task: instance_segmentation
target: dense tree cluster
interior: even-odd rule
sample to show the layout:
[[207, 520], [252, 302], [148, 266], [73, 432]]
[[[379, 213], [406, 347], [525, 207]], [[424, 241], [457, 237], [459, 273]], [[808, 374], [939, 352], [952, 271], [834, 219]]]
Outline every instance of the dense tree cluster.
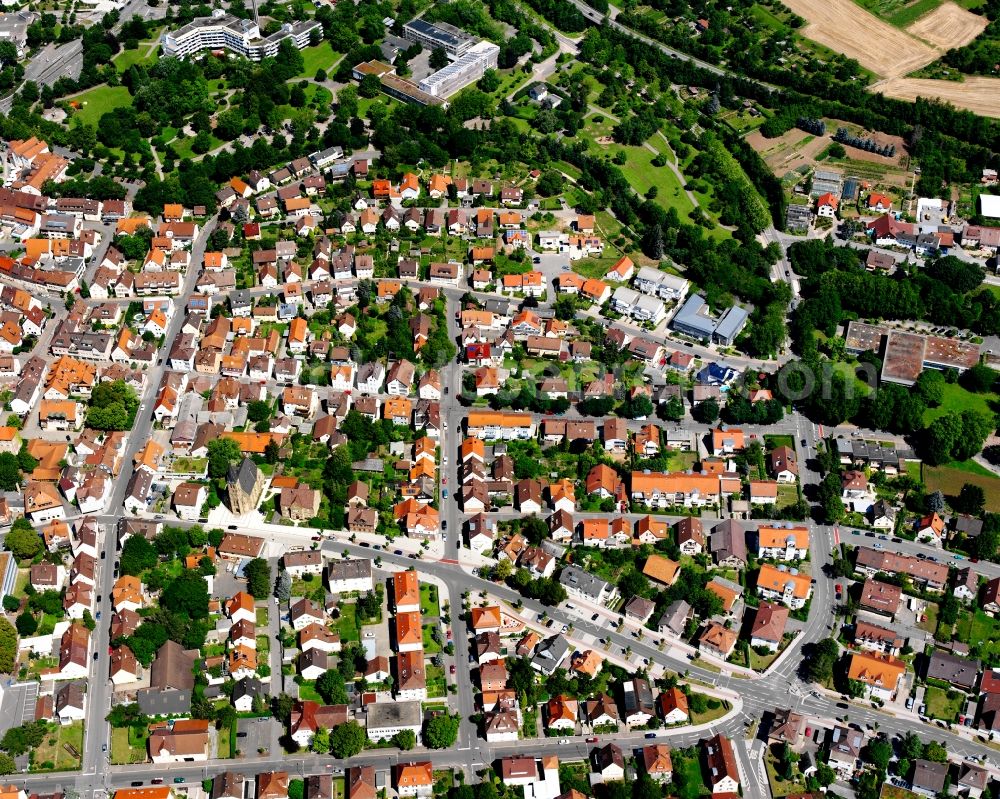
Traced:
[[996, 3], [987, 3], [985, 10], [991, 21], [984, 31], [971, 42], [963, 47], [951, 49], [941, 58], [944, 63], [964, 74], [977, 74], [995, 76], [1000, 58], [1000, 10]]
[[105, 431], [119, 431], [131, 429], [139, 403], [135, 390], [121, 379], [111, 382], [103, 382], [94, 387], [89, 402], [87, 417], [87, 425], [92, 428]]

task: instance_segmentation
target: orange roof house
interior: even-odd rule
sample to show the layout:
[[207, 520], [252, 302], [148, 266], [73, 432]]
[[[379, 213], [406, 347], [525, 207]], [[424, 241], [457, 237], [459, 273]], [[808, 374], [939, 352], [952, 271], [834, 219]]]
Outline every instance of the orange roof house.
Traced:
[[480, 632], [492, 630], [500, 630], [502, 622], [500, 608], [495, 606], [471, 608], [470, 616], [470, 620], [473, 630]]
[[786, 587], [791, 586], [792, 597], [797, 600], [805, 600], [810, 596], [811, 580], [807, 575], [798, 573], [794, 574], [787, 570], [783, 570], [770, 564], [761, 564], [757, 579], [757, 585], [758, 591], [769, 591], [778, 594], [784, 594]]
[[410, 172], [404, 174], [399, 187], [400, 192], [407, 190], [419, 192], [420, 188], [418, 176]]
[[712, 431], [712, 440], [713, 452], [717, 453], [722, 452], [733, 452], [745, 449], [745, 439], [744, 430], [737, 428], [717, 428]]
[[652, 554], [646, 561], [643, 568], [643, 574], [653, 580], [668, 586], [673, 584], [676, 580], [680, 569], [680, 564], [663, 556], [656, 554]]
[[278, 433], [254, 433], [246, 432], [226, 431], [222, 433], [221, 437], [235, 441], [239, 446], [243, 454], [263, 454], [268, 444], [273, 440], [280, 446], [284, 440], [284, 434]]
[[411, 569], [401, 572], [396, 572], [393, 576], [393, 604], [396, 611], [419, 608], [420, 604], [419, 581], [415, 570]]
[[589, 471], [586, 480], [586, 490], [587, 494], [593, 494], [599, 492], [612, 496], [616, 496], [620, 492], [621, 481], [616, 471], [605, 464], [598, 464]]
[[224, 609], [227, 617], [234, 619], [238, 613], [242, 619], [246, 614], [255, 619], [256, 613], [255, 600], [249, 593], [241, 591], [225, 602]]
[[817, 199], [817, 208], [829, 207], [836, 211], [840, 200], [831, 193], [825, 193]]
[[598, 301], [605, 297], [609, 290], [608, 285], [599, 279], [593, 278], [585, 280], [580, 290], [583, 295], [594, 301]]
[[114, 794], [114, 799], [169, 799], [171, 791], [170, 786], [153, 786], [149, 787], [124, 789], [117, 790]]
[[940, 537], [943, 535], [945, 523], [942, 517], [935, 512], [920, 519], [916, 528], [918, 532], [932, 532], [935, 536]]
[[810, 541], [809, 530], [805, 527], [779, 527], [763, 526], [758, 528], [757, 535], [760, 549], [786, 549], [792, 542], [795, 550], [808, 550]]
[[724, 584], [711, 579], [706, 585], [706, 589], [719, 597], [722, 602], [723, 610], [727, 613], [731, 611], [740, 595], [736, 591]]
[[27, 445], [28, 452], [38, 461], [38, 465], [31, 474], [32, 480], [54, 481], [59, 479], [62, 469], [60, 463], [65, 460], [68, 452], [68, 445], [63, 442], [51, 442], [40, 439], [31, 439]]
[[422, 789], [430, 788], [433, 784], [433, 770], [432, 763], [428, 761], [397, 764], [395, 768], [395, 778], [397, 790], [402, 796], [409, 796], [414, 795], [418, 792], [423, 793]]
[[865, 684], [869, 690], [885, 694], [893, 693], [906, 670], [906, 663], [890, 655], [883, 655], [867, 652], [860, 652], [852, 655], [849, 666], [848, 679], [857, 680]]
[[398, 648], [422, 645], [422, 618], [419, 610], [402, 613], [396, 613], [394, 617], [394, 624], [397, 646]]
[[290, 321], [288, 332], [288, 340], [289, 344], [298, 343], [305, 343], [308, 335], [308, 324], [306, 320], [300, 317], [295, 317]]
[[582, 541], [584, 545], [590, 545], [603, 546], [608, 541], [610, 534], [610, 520], [606, 518], [588, 518], [583, 521], [582, 526]]
[[257, 654], [255, 650], [241, 644], [239, 644], [228, 651], [228, 668], [230, 675], [244, 669], [251, 671], [256, 671], [257, 667]]
[[409, 421], [412, 415], [412, 402], [408, 399], [404, 397], [389, 397], [382, 404], [383, 418], [391, 420], [404, 420]]
[[634, 271], [634, 262], [625, 254], [614, 264], [607, 274], [608, 278], [616, 279], [620, 281], [628, 280]]
[[579, 704], [577, 700], [564, 695], [560, 695], [550, 699], [546, 706], [547, 713], [550, 727], [555, 722], [576, 722], [578, 715]]
[[586, 651], [575, 653], [571, 660], [571, 669], [575, 671], [594, 678], [600, 672], [603, 665], [603, 657], [593, 650], [586, 650]]
[[163, 220], [169, 222], [183, 220], [184, 213], [183, 204], [165, 204], [163, 210]]
[[868, 209], [887, 210], [891, 207], [892, 202], [890, 197], [884, 194], [873, 192], [869, 194], [866, 203]]
[[473, 457], [483, 463], [485, 456], [485, 444], [481, 439], [474, 437], [467, 437], [462, 443], [460, 451], [460, 458], [463, 463]]
[[112, 596], [113, 604], [116, 610], [125, 605], [135, 605], [140, 607], [143, 605], [142, 586], [141, 581], [136, 577], [129, 575], [122, 575], [114, 585], [112, 591]]
[[654, 517], [650, 515], [646, 515], [637, 521], [635, 532], [636, 540], [640, 541], [644, 541], [648, 539], [665, 540], [669, 534], [669, 526], [668, 522]]
[[433, 174], [428, 183], [428, 191], [433, 195], [442, 195], [447, 192], [448, 188], [452, 183], [452, 179], [449, 175], [437, 174]]

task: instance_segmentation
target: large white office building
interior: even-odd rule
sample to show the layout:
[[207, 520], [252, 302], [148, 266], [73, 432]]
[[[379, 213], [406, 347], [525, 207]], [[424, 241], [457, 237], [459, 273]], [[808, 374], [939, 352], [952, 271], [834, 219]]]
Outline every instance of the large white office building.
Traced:
[[420, 81], [419, 89], [435, 97], [448, 97], [481, 78], [487, 69], [493, 69], [497, 67], [500, 48], [491, 42], [481, 41], [468, 50], [454, 61]]
[[241, 19], [216, 9], [211, 17], [198, 18], [172, 32], [163, 33], [161, 43], [164, 55], [170, 57], [185, 58], [209, 50], [227, 50], [254, 61], [276, 56], [282, 41], [289, 38], [299, 50], [309, 45], [312, 31], [321, 29], [321, 23], [313, 20], [286, 24], [278, 31], [266, 37], [262, 36], [257, 23], [252, 20]]

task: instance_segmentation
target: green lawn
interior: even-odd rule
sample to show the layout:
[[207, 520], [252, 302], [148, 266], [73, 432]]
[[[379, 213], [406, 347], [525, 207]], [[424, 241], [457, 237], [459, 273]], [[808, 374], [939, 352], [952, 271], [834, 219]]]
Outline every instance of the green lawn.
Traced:
[[428, 662], [425, 667], [426, 671], [426, 682], [428, 698], [434, 698], [445, 697], [447, 689], [445, 676], [443, 668]]
[[[81, 763], [80, 758], [82, 754], [84, 733], [83, 722], [79, 721], [66, 726], [58, 725], [48, 733], [40, 746], [35, 750], [32, 771], [64, 771], [78, 769]], [[67, 750], [66, 746], [72, 747], [76, 755]]]
[[843, 375], [845, 379], [853, 379], [856, 393], [857, 396], [864, 397], [871, 391], [871, 387], [869, 386], [856, 375], [856, 365], [849, 363], [840, 361], [832, 362], [832, 368], [836, 371]]
[[764, 436], [766, 448], [769, 450], [782, 446], [786, 446], [793, 449], [795, 448], [795, 443], [793, 435], [777, 434], [769, 434]]
[[172, 469], [175, 473], [190, 474], [199, 474], [204, 472], [208, 464], [208, 458], [179, 457], [175, 459], [172, 464]]
[[993, 393], [975, 394], [956, 383], [954, 384], [945, 384], [942, 403], [938, 407], [927, 409], [924, 414], [923, 421], [925, 425], [937, 417], [954, 412], [959, 413], [965, 410], [972, 410], [987, 414], [996, 413], [1000, 403], [1000, 397]]
[[131, 96], [127, 88], [123, 86], [111, 87], [104, 85], [100, 85], [72, 99], [82, 107], [73, 115], [84, 123], [96, 127], [101, 117], [106, 113], [116, 108], [131, 105]]
[[[643, 195], [654, 185], [657, 189], [656, 202], [666, 208], [675, 208], [680, 218], [685, 221], [694, 207], [674, 172], [667, 166], [658, 167], [651, 165], [655, 155], [645, 147], [624, 147], [614, 144], [610, 149], [614, 151], [625, 149], [628, 161], [621, 168], [625, 176], [636, 191]], [[653, 144], [659, 151], [658, 143], [654, 138]]]
[[217, 757], [220, 759], [229, 759], [232, 755], [233, 730], [231, 726], [224, 726], [218, 731], [217, 742]]
[[131, 50], [124, 50], [114, 57], [113, 61], [118, 72], [123, 73], [129, 69], [133, 65], [147, 61], [146, 48], [141, 47]]
[[704, 781], [700, 760], [697, 756], [690, 757], [686, 755], [682, 756], [675, 752], [672, 754], [674, 792], [679, 799], [697, 799], [711, 793]]
[[148, 733], [137, 736], [133, 734], [131, 728], [116, 728], [112, 730], [111, 749], [111, 764], [127, 764], [142, 763], [147, 759], [146, 744]]
[[[691, 724], [703, 724], [712, 721], [721, 717], [728, 712], [730, 707], [728, 703], [724, 701], [715, 699], [711, 697], [707, 697], [708, 706], [704, 713], [698, 713], [690, 712]], [[751, 652], [751, 657], [758, 657]], [[717, 707], [712, 707], [713, 702]]]
[[693, 468], [698, 459], [697, 453], [693, 452], [677, 451], [670, 451], [667, 455], [667, 470], [670, 472], [685, 471]]
[[436, 617], [440, 616], [440, 606], [437, 586], [432, 584], [422, 583], [420, 586], [420, 611], [423, 616], [428, 617]]
[[431, 633], [434, 625], [424, 625], [422, 632], [424, 650], [426, 654], [431, 655], [435, 654], [441, 651], [441, 646], [433, 637]]
[[788, 507], [797, 503], [799, 498], [797, 486], [793, 484], [778, 484], [777, 506], [780, 508]]
[[758, 22], [774, 31], [781, 32], [785, 30], [787, 26], [768, 9], [759, 4], [754, 4], [750, 9], [751, 16]]
[[572, 263], [571, 267], [573, 271], [587, 278], [603, 279], [611, 267], [620, 259], [618, 255], [599, 257], [594, 257], [584, 258]]
[[[765, 762], [770, 788], [771, 796], [776, 798], [787, 796], [791, 794], [801, 794], [805, 789], [805, 785], [803, 780], [786, 781], [778, 777], [774, 766], [774, 758], [769, 752], [765, 757]], [[799, 773], [796, 768], [795, 773]]]
[[948, 698], [948, 692], [936, 686], [928, 686], [925, 691], [924, 702], [927, 706], [926, 715], [932, 718], [948, 721], [955, 721], [958, 714], [962, 708], [965, 695], [958, 691], [953, 692], [953, 698]]
[[925, 607], [926, 622], [919, 622], [917, 626], [933, 634], [937, 627], [938, 607], [936, 603], [927, 603]]
[[984, 489], [986, 497], [986, 509], [991, 512], [1000, 512], [1000, 478], [973, 461], [955, 462], [935, 467], [924, 465], [922, 469], [922, 476], [928, 491], [941, 490], [946, 496], [957, 496], [964, 484], [968, 483], [980, 486]]
[[356, 607], [354, 603], [340, 604], [340, 616], [337, 622], [337, 629], [340, 635], [342, 643], [353, 641], [359, 641], [360, 639], [356, 616]]
[[995, 662], [1000, 652], [1000, 619], [995, 619], [987, 615], [981, 610], [977, 609], [974, 613], [964, 612], [959, 615], [954, 631], [955, 640], [968, 644], [973, 654], [989, 662]]
[[[195, 153], [192, 148], [195, 138], [191, 137], [173, 141], [171, 145], [177, 152], [181, 158], [195, 158], [200, 155]], [[213, 150], [221, 146], [225, 142], [210, 134], [210, 150]]]
[[319, 45], [308, 47], [302, 50], [304, 65], [303, 70], [299, 73], [299, 77], [313, 78], [319, 68], [329, 71], [341, 54], [335, 53], [330, 43], [325, 41]]
[[314, 686], [314, 682], [304, 682], [298, 685], [299, 698], [305, 701], [315, 701], [322, 704], [324, 702], [323, 698], [319, 695]]

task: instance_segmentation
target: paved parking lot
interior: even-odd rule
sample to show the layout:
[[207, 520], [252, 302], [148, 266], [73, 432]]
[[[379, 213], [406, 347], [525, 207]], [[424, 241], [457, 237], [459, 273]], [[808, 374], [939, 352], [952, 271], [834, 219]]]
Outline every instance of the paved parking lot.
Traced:
[[35, 711], [35, 705], [38, 693], [38, 682], [29, 682], [3, 686], [2, 700], [0, 700], [0, 735], [11, 728], [33, 720]]
[[237, 726], [237, 749], [247, 756], [255, 756], [259, 749], [269, 750], [272, 737], [272, 729], [273, 719], [265, 718], [261, 719], [239, 718]]

